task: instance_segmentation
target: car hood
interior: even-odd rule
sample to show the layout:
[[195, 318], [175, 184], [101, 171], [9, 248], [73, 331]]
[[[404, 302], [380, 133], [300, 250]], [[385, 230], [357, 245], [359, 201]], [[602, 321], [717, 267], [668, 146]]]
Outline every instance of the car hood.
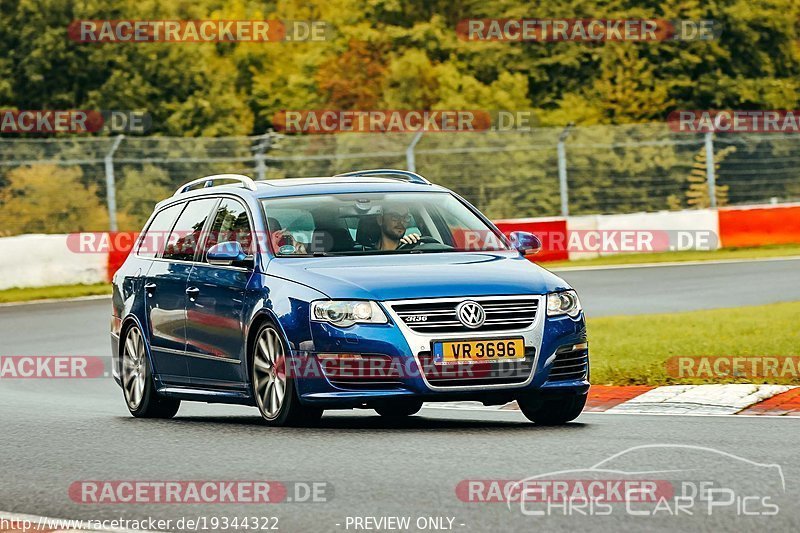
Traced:
[[300, 258], [273, 258], [266, 269], [268, 274], [305, 284], [334, 299], [359, 299], [386, 300], [445, 297], [526, 294], [539, 294], [571, 288], [561, 278], [512, 252], [487, 253], [483, 252], [455, 253], [446, 253]]

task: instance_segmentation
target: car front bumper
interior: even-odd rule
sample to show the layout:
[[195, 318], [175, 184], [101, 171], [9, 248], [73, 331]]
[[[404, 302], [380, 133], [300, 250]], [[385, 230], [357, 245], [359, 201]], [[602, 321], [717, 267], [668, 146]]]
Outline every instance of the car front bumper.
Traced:
[[[412, 399], [432, 402], [441, 401], [480, 401], [488, 405], [506, 403], [521, 395], [542, 394], [585, 394], [589, 387], [588, 351], [585, 322], [582, 312], [578, 317], [547, 317], [540, 301], [539, 310], [533, 323], [523, 329], [513, 329], [489, 333], [467, 333], [456, 335], [425, 335], [414, 332], [399, 318], [390, 305], [382, 304], [389, 317], [389, 324], [359, 324], [346, 328], [339, 328], [325, 323], [311, 322], [312, 342], [300, 353], [292, 355], [303, 362], [295, 368], [305, 370], [296, 374], [297, 389], [303, 402], [331, 408], [365, 407], [386, 401]], [[532, 364], [526, 375], [511, 383], [494, 383], [476, 384], [475, 380], [465, 379], [463, 385], [457, 380], [449, 380], [447, 386], [435, 385], [421, 359], [432, 350], [434, 340], [457, 340], [523, 337], [526, 350], [532, 357]], [[324, 370], [324, 360], [332, 354], [349, 354], [367, 357], [378, 356], [391, 361], [391, 367], [400, 370], [387, 379], [385, 374], [362, 379], [350, 378], [344, 383]], [[585, 359], [585, 371], [569, 374], [560, 369], [558, 378], [549, 379], [552, 368], [565, 366], [557, 361], [565, 355], [572, 359], [566, 363]], [[580, 350], [570, 352], [576, 345]]]

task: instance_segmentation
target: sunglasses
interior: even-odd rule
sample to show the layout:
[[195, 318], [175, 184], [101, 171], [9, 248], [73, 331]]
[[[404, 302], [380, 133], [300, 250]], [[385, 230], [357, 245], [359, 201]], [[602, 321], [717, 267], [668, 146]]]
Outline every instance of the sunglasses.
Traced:
[[393, 222], [402, 222], [407, 225], [411, 222], [412, 218], [410, 214], [404, 214], [393, 212], [386, 212], [383, 216], [387, 219]]

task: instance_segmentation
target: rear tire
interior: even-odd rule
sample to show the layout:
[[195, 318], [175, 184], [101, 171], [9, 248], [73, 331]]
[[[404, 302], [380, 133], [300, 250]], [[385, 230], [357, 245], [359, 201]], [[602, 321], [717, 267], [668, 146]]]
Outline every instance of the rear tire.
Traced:
[[146, 341], [138, 326], [134, 325], [127, 330], [123, 347], [121, 377], [123, 392], [127, 407], [133, 416], [139, 418], [171, 418], [175, 416], [180, 406], [181, 401], [160, 396], [156, 391], [147, 355]]
[[395, 403], [378, 406], [374, 408], [377, 413], [383, 417], [393, 419], [402, 419], [414, 415], [421, 410], [423, 402], [421, 401], [408, 401], [400, 403]]
[[521, 411], [529, 420], [539, 425], [552, 426], [565, 424], [577, 418], [581, 413], [585, 405], [588, 394], [572, 394], [559, 396], [538, 398], [531, 396], [519, 397], [517, 401]]
[[323, 413], [323, 409], [301, 405], [295, 386], [295, 378], [287, 374], [286, 353], [285, 344], [276, 326], [268, 322], [259, 327], [251, 349], [251, 388], [255, 402], [264, 423], [271, 426], [306, 426], [318, 423]]

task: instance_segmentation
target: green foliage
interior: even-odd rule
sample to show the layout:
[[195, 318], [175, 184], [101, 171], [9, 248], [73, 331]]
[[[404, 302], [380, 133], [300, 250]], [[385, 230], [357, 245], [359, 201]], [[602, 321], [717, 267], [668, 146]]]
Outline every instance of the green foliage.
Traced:
[[[694, 163], [692, 170], [687, 179], [689, 186], [686, 192], [687, 203], [690, 207], [699, 208], [710, 208], [709, 186], [707, 178], [708, 163], [706, 157], [706, 151], [704, 147], [695, 154]], [[719, 179], [719, 170], [721, 162], [730, 154], [736, 151], [737, 146], [728, 146], [714, 153], [714, 160], [715, 178]], [[720, 185], [716, 183], [715, 188], [716, 205], [721, 207], [728, 204], [728, 197], [729, 185]]]
[[138, 230], [142, 228], [151, 214], [156, 203], [167, 197], [174, 192], [167, 172], [162, 168], [151, 165], [146, 165], [140, 169], [131, 167], [126, 168], [120, 181], [117, 186], [118, 209], [124, 214], [119, 223], [120, 228], [124, 230]]
[[37, 165], [26, 167], [19, 167], [9, 172], [7, 176], [8, 184], [0, 190], [0, 207], [2, 211], [4, 223], [3, 232], [11, 235], [25, 233], [65, 233], [85, 231], [100, 231], [106, 229], [108, 224], [107, 213], [99, 200], [97, 188], [93, 185], [84, 185], [81, 180], [83, 171], [77, 167], [61, 167], [53, 165]]
[[[800, 48], [797, 44], [800, 6], [795, 0], [724, 0], [709, 4], [700, 0], [670, 0], [644, 3], [625, 0], [505, 1], [488, 4], [474, 0], [446, 2], [380, 0], [284, 1], [274, 4], [251, 0], [237, 0], [221, 7], [217, 0], [165, 3], [152, 0], [5, 0], [2, 4], [4, 22], [0, 40], [0, 105], [22, 109], [55, 108], [145, 109], [153, 115], [155, 133], [175, 135], [224, 135], [262, 133], [277, 110], [318, 106], [334, 108], [481, 108], [536, 109], [545, 125], [620, 123], [662, 120], [671, 109], [740, 108], [795, 108], [800, 94]], [[718, 39], [701, 41], [584, 43], [578, 42], [469, 42], [458, 37], [454, 29], [460, 20], [475, 17], [530, 17], [712, 19], [723, 31]], [[316, 19], [328, 22], [331, 28], [325, 42], [269, 43], [206, 43], [80, 44], [67, 39], [67, 24], [76, 19], [171, 19], [271, 19]]]
[[[702, 144], [670, 145], [659, 127], [610, 129], [606, 126], [648, 122], [660, 123], [675, 109], [796, 109], [800, 104], [800, 4], [795, 0], [548, 0], [483, 2], [476, 0], [232, 0], [177, 0], [0, 0], [0, 109], [104, 109], [148, 111], [155, 136], [217, 137], [260, 134], [272, 127], [276, 112], [294, 109], [428, 109], [529, 110], [535, 115], [531, 126], [560, 128], [573, 121], [580, 128], [568, 141], [570, 204], [573, 214], [665, 209], [685, 207], [688, 167]], [[558, 184], [555, 161], [556, 131], [488, 136], [478, 142], [468, 136], [425, 136], [416, 162], [421, 171], [458, 190], [493, 217], [549, 215], [558, 213]], [[79, 44], [66, 37], [68, 24], [79, 19], [269, 19], [326, 21], [330, 28], [324, 42]], [[723, 33], [715, 40], [654, 42], [469, 42], [458, 37], [455, 27], [464, 18], [532, 18], [643, 18], [713, 20]], [[800, 195], [800, 186], [766, 176], [747, 192], [749, 174], [729, 171], [735, 165], [754, 165], [774, 157], [791, 160], [797, 156], [792, 141], [744, 145], [719, 168], [732, 203]], [[120, 224], [138, 229], [152, 201], [182, 180], [213, 170], [177, 163], [167, 171], [145, 166], [119, 170]], [[299, 154], [401, 151], [408, 140], [339, 137], [327, 140], [292, 138]], [[328, 162], [294, 160], [291, 166], [270, 165], [268, 176], [315, 174], [374, 165], [376, 158], [348, 158]], [[249, 154], [247, 147], [235, 153], [201, 147], [193, 150], [177, 144], [157, 155], [183, 157]], [[470, 146], [529, 147], [504, 151], [469, 152]], [[458, 156], [436, 157], [436, 148], [464, 148]], [[28, 146], [25, 159], [35, 160], [45, 149]], [[84, 177], [82, 182], [101, 183], [101, 175]], [[92, 202], [105, 192], [100, 188], [88, 196]], [[405, 165], [402, 157], [382, 164]], [[0, 174], [0, 188], [12, 179]], [[631, 141], [653, 143], [630, 148]], [[5, 199], [18, 193], [2, 189]], [[220, 163], [219, 171], [235, 170]]]

